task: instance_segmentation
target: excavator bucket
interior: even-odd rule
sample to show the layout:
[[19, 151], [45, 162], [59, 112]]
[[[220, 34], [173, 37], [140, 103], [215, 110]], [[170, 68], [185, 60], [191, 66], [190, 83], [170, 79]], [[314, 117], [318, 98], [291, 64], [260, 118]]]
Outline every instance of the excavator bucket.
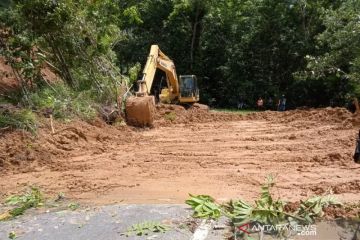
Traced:
[[151, 127], [153, 124], [155, 112], [155, 100], [154, 96], [144, 96], [142, 97], [129, 97], [126, 101], [126, 105], [125, 109], [126, 117], [127, 124], [138, 127]]

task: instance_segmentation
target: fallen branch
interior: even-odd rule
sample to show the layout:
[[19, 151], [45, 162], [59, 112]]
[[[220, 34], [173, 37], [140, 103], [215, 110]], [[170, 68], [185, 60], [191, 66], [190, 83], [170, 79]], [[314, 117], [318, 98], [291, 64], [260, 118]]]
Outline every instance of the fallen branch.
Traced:
[[50, 115], [50, 122], [52, 134], [54, 134], [55, 133], [53, 121], [53, 117], [51, 113]]

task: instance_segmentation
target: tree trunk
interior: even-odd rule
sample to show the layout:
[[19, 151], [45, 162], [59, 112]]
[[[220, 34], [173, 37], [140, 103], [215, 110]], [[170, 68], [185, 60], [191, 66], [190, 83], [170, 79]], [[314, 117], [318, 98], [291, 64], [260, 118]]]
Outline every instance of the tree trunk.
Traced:
[[193, 25], [192, 38], [191, 44], [190, 57], [190, 70], [193, 70], [194, 59], [195, 51], [195, 45], [198, 28], [199, 20], [200, 7], [198, 5], [196, 11], [195, 20]]
[[50, 45], [53, 50], [53, 52], [59, 63], [61, 72], [58, 74], [62, 75], [63, 78], [68, 85], [73, 88], [75, 87], [75, 82], [69, 69], [64, 58], [60, 48], [57, 46], [56, 46], [54, 37], [51, 35], [49, 35], [49, 37], [48, 41]]

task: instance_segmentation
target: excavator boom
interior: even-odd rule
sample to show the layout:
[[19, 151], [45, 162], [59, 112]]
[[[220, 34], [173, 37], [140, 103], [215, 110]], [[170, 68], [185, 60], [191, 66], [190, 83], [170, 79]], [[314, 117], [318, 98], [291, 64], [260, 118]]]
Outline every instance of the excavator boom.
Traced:
[[175, 67], [174, 62], [168, 57], [159, 49], [158, 45], [152, 45], [149, 56], [148, 56], [146, 64], [143, 71], [143, 76], [141, 81], [139, 81], [139, 90], [136, 95], [139, 96], [150, 95], [151, 87], [152, 87], [155, 75], [157, 68], [165, 72], [168, 88], [169, 88], [170, 100], [173, 101], [174, 99], [179, 97], [179, 83]]

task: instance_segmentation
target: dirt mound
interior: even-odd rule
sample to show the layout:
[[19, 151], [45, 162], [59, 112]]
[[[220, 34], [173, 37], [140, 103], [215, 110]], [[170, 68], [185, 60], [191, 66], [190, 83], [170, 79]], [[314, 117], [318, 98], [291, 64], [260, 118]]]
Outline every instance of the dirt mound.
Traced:
[[327, 107], [329, 108], [311, 109], [299, 109], [282, 112], [271, 111], [259, 112], [250, 114], [246, 116], [246, 120], [260, 120], [275, 121], [281, 123], [301, 121], [305, 122], [306, 121], [333, 123], [341, 123], [346, 128], [351, 128], [353, 123], [359, 121], [358, 116], [353, 114], [344, 108], [333, 108]]
[[106, 204], [121, 201], [128, 203], [183, 203], [189, 193], [213, 195], [219, 202], [240, 197], [248, 201], [257, 199], [262, 181], [269, 173], [277, 175], [278, 196], [291, 202], [331, 191], [342, 202], [359, 202], [359, 180], [360, 168], [352, 159], [358, 131], [355, 127], [344, 128], [342, 119], [355, 117], [343, 109], [296, 110], [283, 113], [273, 112], [265, 112], [243, 116], [235, 114], [214, 112], [201, 108], [186, 109], [175, 105], [158, 105], [155, 124], [159, 126], [171, 126], [145, 129], [122, 126], [109, 126], [100, 120], [90, 123], [75, 121], [69, 123], [55, 122], [55, 133], [51, 134], [50, 119], [41, 119], [39, 131], [37, 137], [20, 131], [10, 132], [2, 132], [0, 138], [0, 151], [1, 167], [0, 198], [13, 194], [19, 187], [35, 184], [51, 196], [61, 191], [71, 198], [90, 203]]
[[353, 114], [344, 108], [333, 108], [307, 109], [299, 109], [282, 112], [274, 111], [256, 112], [245, 115], [241, 115], [234, 113], [229, 113], [209, 111], [206, 105], [197, 106], [186, 109], [182, 106], [165, 104], [160, 104], [156, 106], [155, 126], [167, 126], [180, 123], [184, 124], [191, 123], [202, 123], [222, 121], [255, 120], [261, 120], [279, 123], [292, 123], [297, 122], [303, 124], [309, 124], [309, 122], [316, 122], [316, 124], [328, 123], [339, 124], [338, 129], [349, 129], [360, 124], [360, 116]]
[[91, 154], [96, 155], [105, 152], [109, 145], [120, 145], [134, 140], [133, 133], [126, 127], [118, 127], [110, 126], [99, 120], [89, 123], [78, 121], [74, 121], [70, 123], [55, 122], [55, 127], [56, 131], [52, 135], [49, 119], [42, 119], [37, 136], [25, 131], [16, 131], [0, 132], [0, 170], [11, 170], [25, 172], [34, 171], [39, 168], [46, 166], [53, 170], [65, 170], [68, 166], [57, 159], [62, 158], [72, 157], [84, 154]]
[[357, 204], [346, 204], [345, 206], [341, 206], [333, 205], [327, 207], [323, 209], [324, 211], [324, 215], [325, 219], [329, 220], [338, 219], [352, 219], [356, 221], [359, 217], [360, 207], [359, 203]]
[[[60, 161], [53, 162], [53, 158], [67, 158], [87, 153], [96, 154], [102, 154], [114, 143], [132, 142], [136, 137], [136, 133], [127, 127], [118, 127], [110, 126], [98, 119], [91, 124], [79, 121], [69, 123], [55, 122], [55, 133], [51, 134], [50, 120], [43, 118], [40, 123], [40, 128], [37, 136], [22, 131], [0, 132], [0, 169], [20, 169], [24, 172], [32, 171], [38, 167], [48, 166], [52, 169], [66, 168], [66, 165], [62, 166]], [[284, 112], [262, 112], [250, 114], [245, 116], [231, 113], [210, 112], [205, 106], [195, 106], [188, 109], [178, 105], [157, 104], [154, 126], [170, 126], [174, 124], [190, 124], [216, 122], [226, 122], [244, 120], [264, 120], [279, 123], [285, 123], [290, 122], [299, 129], [308, 129], [310, 120], [313, 126], [321, 126], [325, 123], [333, 123], [332, 130], [351, 129], [354, 121], [358, 117], [341, 108], [332, 108], [288, 111]], [[306, 153], [298, 159], [311, 163], [315, 167], [331, 165], [348, 166], [352, 153], [347, 151], [333, 150], [321, 155], [317, 154], [307, 157]], [[334, 131], [333, 141], [342, 149], [353, 148], [355, 138], [342, 138]], [[312, 150], [323, 148], [322, 144], [316, 143], [300, 146], [298, 150]], [[289, 133], [284, 138], [296, 142], [305, 137], [300, 134]], [[330, 129], [319, 129], [315, 135], [322, 136], [327, 136]], [[270, 151], [278, 149], [274, 147], [265, 146], [263, 150]], [[262, 140], [275, 140], [268, 137]], [[246, 141], [251, 141], [251, 138], [245, 138]], [[298, 126], [293, 122], [299, 122]], [[295, 151], [289, 147], [288, 150]]]
[[210, 111], [206, 105], [197, 104], [193, 106], [186, 110], [183, 106], [178, 105], [162, 104], [158, 104], [156, 107], [155, 126], [169, 126], [173, 124], [203, 123], [211, 122], [228, 121], [236, 121], [245, 119], [241, 115], [230, 113], [226, 113], [214, 112]]
[[[334, 205], [328, 206], [323, 209], [324, 213], [324, 216], [326, 220], [331, 220], [340, 218], [347, 219], [356, 219], [358, 216], [360, 206], [356, 204], [345, 204], [345, 206], [338, 205]], [[295, 201], [297, 202], [290, 202], [285, 205], [285, 211], [292, 213], [296, 211], [300, 206], [300, 201]]]
[[331, 192], [335, 194], [350, 193], [356, 193], [359, 191], [360, 187], [360, 180], [351, 180], [353, 181], [344, 182], [333, 184], [329, 184], [325, 182], [321, 182], [321, 184], [314, 185], [310, 187], [310, 190], [315, 193], [315, 194], [320, 195], [324, 194], [330, 191]]

